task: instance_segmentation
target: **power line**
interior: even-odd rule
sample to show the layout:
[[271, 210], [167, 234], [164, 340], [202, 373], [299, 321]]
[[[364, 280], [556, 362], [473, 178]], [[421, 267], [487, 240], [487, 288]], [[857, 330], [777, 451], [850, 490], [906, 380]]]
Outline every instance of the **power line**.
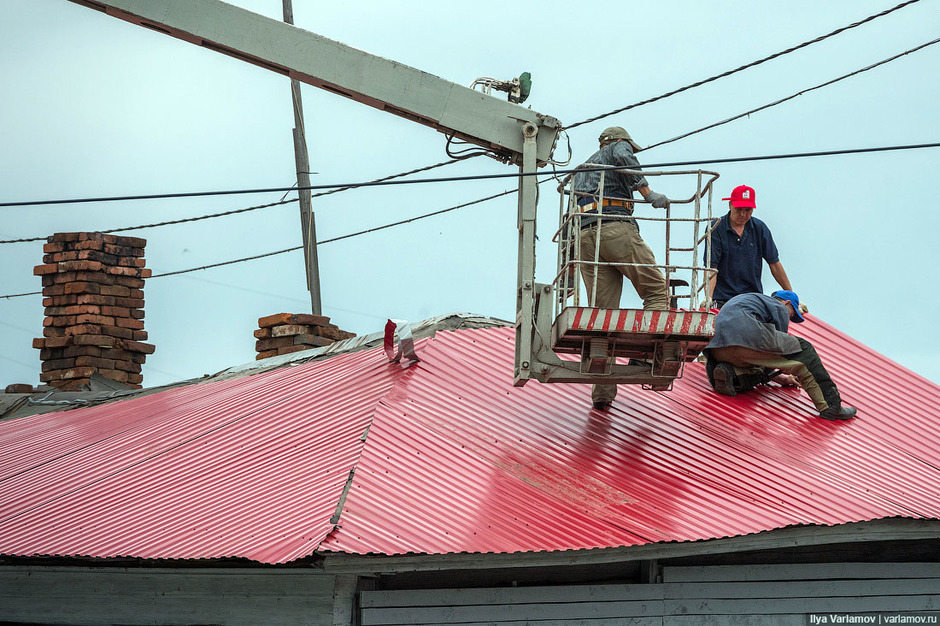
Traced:
[[[516, 177], [517, 173], [483, 175], [464, 177], [448, 177], [400, 181], [395, 179], [415, 173], [451, 164], [460, 161], [456, 159], [373, 180], [355, 183], [315, 185], [300, 187], [293, 185], [289, 187], [178, 193], [113, 197], [64, 199], [44, 201], [29, 201], [0, 203], [0, 207], [71, 204], [113, 201], [164, 199], [187, 197], [229, 195], [281, 192], [288, 192], [294, 189], [303, 190], [328, 190], [313, 196], [318, 197], [355, 188], [404, 184], [414, 184], [448, 182], [494, 178]], [[793, 99], [803, 94], [835, 83], [850, 77], [870, 70], [940, 42], [940, 38], [931, 41], [855, 71], [738, 115], [668, 140], [653, 144], [649, 148], [660, 146], [730, 122]], [[279, 203], [271, 203], [212, 215], [107, 231], [114, 232], [206, 219], [268, 207]], [[0, 244], [27, 241], [38, 241], [40, 238], [0, 241]], [[555, 173], [566, 173], [570, 171], [560, 170]], [[909, 0], [906, 4], [919, 1]], [[296, 201], [290, 200], [281, 203]]]
[[[822, 36], [748, 64], [662, 95], [568, 126], [568, 129], [620, 112], [659, 100], [749, 68], [820, 41], [900, 9], [920, 0], [909, 0], [892, 8]], [[936, 39], [869, 66], [746, 112], [667, 140], [651, 145], [647, 149], [667, 144], [750, 115], [783, 103], [806, 93], [832, 84], [872, 69], [936, 43], [940, 40]], [[6, 203], [0, 203], [0, 207], [9, 206], [21, 206], [130, 200], [159, 199], [201, 196], [242, 194], [292, 190], [295, 186], [287, 188], [236, 190], [116, 197]], [[304, 187], [304, 189], [328, 189], [312, 197], [318, 197], [362, 187], [386, 184], [395, 179], [455, 163], [463, 159], [454, 159], [361, 183]], [[226, 216], [294, 202], [297, 198], [202, 216], [106, 230], [102, 232], [114, 233], [170, 225]], [[472, 202], [407, 220], [321, 242], [326, 243], [406, 223], [468, 206], [477, 202]], [[518, 176], [518, 174], [503, 174], [482, 176], [427, 179], [409, 182], [413, 183], [444, 182]], [[0, 240], [0, 244], [41, 241], [48, 237], [34, 237], [14, 240]], [[768, 158], [788, 158], [811, 155], [794, 155], [744, 158], [740, 160], [760, 160]], [[653, 164], [645, 167], [662, 167], [691, 164], [705, 164], [701, 162], [686, 162], [679, 164]], [[246, 261], [295, 250], [292, 248], [242, 260]], [[884, 149], [905, 149], [933, 146], [926, 144], [919, 146], [904, 146]], [[853, 151], [838, 151], [818, 154], [847, 154]], [[476, 201], [481, 202], [507, 194], [498, 194]], [[230, 264], [226, 262], [188, 271]], [[734, 162], [727, 160], [714, 160], [706, 163]], [[34, 293], [0, 297], [15, 297]], [[569, 172], [559, 171], [554, 174], [563, 174]]]
[[[808, 46], [896, 11], [920, 0], [908, 0], [896, 6], [816, 38], [739, 67], [655, 97], [632, 104], [598, 116], [569, 125], [564, 130], [574, 128], [627, 110], [658, 101], [744, 70]], [[0, 203], [0, 207], [28, 206], [155, 199], [167, 199], [189, 197], [275, 192], [288, 192], [296, 186], [286, 188], [212, 191], [208, 192], [189, 192], [130, 196], [13, 202]], [[302, 189], [329, 189], [314, 196], [319, 197], [365, 186], [384, 183], [393, 179], [459, 162], [465, 159], [451, 159], [451, 160], [362, 183], [354, 183], [337, 186], [310, 186]], [[277, 203], [268, 204], [195, 218], [111, 230], [103, 232], [118, 232], [223, 216], [272, 206]], [[45, 238], [35, 238], [0, 241], [0, 244], [38, 241]], [[920, 47], [908, 51], [899, 56], [910, 53], [935, 42], [931, 42]], [[746, 114], [718, 123], [719, 125], [747, 115]], [[679, 139], [675, 138], [653, 145], [657, 146]], [[779, 101], [761, 108], [768, 108], [783, 101]], [[863, 72], [876, 66], [870, 66], [857, 72]], [[881, 62], [883, 64], [898, 57], [894, 57]], [[700, 132], [708, 128], [704, 128], [693, 132]]]
[[909, 0], [894, 7], [816, 38], [736, 68], [652, 98], [619, 108], [567, 126], [566, 130], [599, 120], [634, 108], [661, 100], [694, 88], [734, 74], [824, 40], [847, 30], [851, 29], [898, 10], [904, 7], [919, 1], [920, 0]]
[[[232, 195], [283, 192], [288, 192], [295, 189], [312, 190], [331, 190], [314, 196], [318, 197], [355, 188], [388, 184], [394, 179], [461, 161], [455, 159], [370, 181], [325, 185], [316, 185], [299, 187], [294, 185], [288, 187], [258, 188], [243, 190], [223, 190], [200, 192], [183, 192], [159, 194], [150, 194], [127, 196], [115, 196], [37, 201], [5, 202], [0, 203], [0, 207], [75, 204], [101, 202], [130, 201]], [[234, 211], [253, 210], [250, 208]]]
[[732, 117], [686, 133], [670, 139], [656, 143], [646, 147], [646, 150], [664, 145], [725, 124], [786, 102], [811, 91], [825, 87], [875, 68], [922, 49], [940, 42], [940, 37], [931, 41], [850, 73], [806, 89], [799, 92]]
[[[297, 198], [259, 205], [207, 215], [160, 222], [136, 226], [118, 228], [100, 231], [106, 233], [114, 233], [184, 223], [237, 214], [289, 203], [298, 202]], [[46, 241], [48, 236], [37, 237], [0, 241], [0, 244], [21, 243], [25, 242]]]
[[[735, 157], [704, 160], [650, 164], [643, 167], [647, 169], [656, 168], [760, 161], [870, 153], [917, 149], [936, 148], [940, 147], [940, 142], [923, 144], [835, 150], [744, 157]], [[320, 245], [354, 237], [424, 219], [500, 197], [516, 193], [518, 190], [511, 190], [473, 201], [389, 224], [321, 241]], [[151, 278], [171, 276], [249, 261], [303, 249], [301, 245], [276, 251], [199, 267], [153, 275]], [[587, 171], [587, 169], [617, 169], [608, 167], [564, 170], [556, 172], [543, 172], [521, 173], [454, 178], [450, 180], [471, 180], [496, 177], [547, 176]], [[41, 295], [41, 291], [0, 296], [5, 299], [35, 295]], [[398, 184], [410, 184], [416, 182], [429, 182], [425, 179], [421, 181], [402, 181]]]
[[[317, 245], [321, 245], [378, 231], [435, 216], [469, 206], [477, 204], [503, 196], [518, 192], [515, 189], [437, 211], [377, 227], [320, 241]], [[301, 250], [304, 246], [293, 247], [243, 258], [187, 269], [151, 275], [151, 278], [156, 278], [176, 275], [214, 268], [244, 262], [255, 260], [285, 253]], [[35, 295], [41, 295], [42, 292], [29, 292], [25, 293], [0, 296], [0, 298], [11, 298]]]
[[[511, 190], [473, 201], [426, 214], [373, 228], [319, 241], [318, 246], [378, 231], [443, 214], [500, 197], [516, 193], [516, 190]], [[294, 251], [301, 250], [304, 246], [296, 246], [290, 248], [245, 258], [200, 267], [153, 275], [152, 278], [176, 275], [196, 271], [213, 268], [245, 261], [249, 261]]]
[[[106, 230], [100, 232], [110, 233], [130, 231], [163, 226], [227, 216], [289, 203], [297, 202], [299, 198], [285, 200], [212, 214], [189, 218]], [[459, 162], [464, 159], [453, 159], [447, 161], [383, 177], [370, 182], [383, 182]], [[361, 187], [362, 184], [354, 184], [333, 189], [310, 196], [316, 198]], [[32, 242], [47, 240], [47, 236], [8, 240], [0, 240], [0, 244]], [[296, 187], [295, 185], [287, 189], [288, 192]]]
[[[297, 189], [329, 189], [348, 186], [361, 187], [411, 185], [490, 180], [531, 176], [553, 176], [586, 171], [617, 168], [603, 167], [585, 168], [581, 167], [547, 172], [515, 172], [444, 177], [424, 178], [409, 180], [379, 180], [356, 183], [330, 184], [301, 187]], [[699, 160], [645, 164], [643, 168], [662, 167], [675, 167], [689, 165], [756, 160], [818, 156], [837, 154], [849, 154], [855, 152], [872, 152], [934, 147], [938, 144], [929, 143], [908, 145], [844, 150], [840, 151], [795, 153], [791, 155], [775, 155], [759, 157], [745, 157], [729, 159], [718, 159], [705, 161]], [[206, 195], [264, 193], [289, 191], [298, 187], [292, 186], [285, 188], [272, 188], [200, 192], [190, 192], [181, 195]], [[135, 197], [115, 197], [111, 200], [128, 200], [151, 199], [165, 196], [139, 196]], [[78, 203], [84, 201], [79, 199], [53, 201], [57, 203]], [[30, 204], [43, 204], [43, 202], [36, 202]], [[167, 197], [175, 194], [166, 194]]]

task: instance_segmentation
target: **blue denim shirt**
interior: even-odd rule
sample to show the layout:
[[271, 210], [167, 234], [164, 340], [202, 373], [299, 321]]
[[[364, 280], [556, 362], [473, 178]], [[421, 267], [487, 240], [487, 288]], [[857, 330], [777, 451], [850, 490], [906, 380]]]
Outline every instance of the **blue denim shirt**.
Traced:
[[[637, 170], [642, 169], [629, 143], [625, 141], [616, 141], [601, 148], [588, 159], [586, 163], [597, 165], [604, 165], [617, 166]], [[605, 176], [604, 196], [610, 198], [632, 199], [635, 188], [648, 185], [648, 181], [641, 175], [630, 175], [617, 172], [607, 172]], [[574, 188], [576, 192], [595, 194], [599, 192], [600, 177], [601, 171], [579, 172], [574, 177]]]
[[[616, 141], [601, 148], [588, 159], [586, 164], [617, 166], [635, 170], [642, 169], [629, 143], [625, 141]], [[631, 175], [613, 171], [605, 172], [604, 187], [604, 198], [632, 199], [634, 191], [639, 187], [648, 186], [647, 180], [641, 175]], [[574, 174], [573, 190], [577, 193], [580, 204], [596, 201], [599, 190], [601, 171], [589, 171]], [[608, 206], [603, 208], [604, 214], [632, 215], [632, 208]], [[581, 222], [583, 228], [596, 220], [592, 218], [582, 217]], [[582, 194], [592, 194], [592, 199]]]

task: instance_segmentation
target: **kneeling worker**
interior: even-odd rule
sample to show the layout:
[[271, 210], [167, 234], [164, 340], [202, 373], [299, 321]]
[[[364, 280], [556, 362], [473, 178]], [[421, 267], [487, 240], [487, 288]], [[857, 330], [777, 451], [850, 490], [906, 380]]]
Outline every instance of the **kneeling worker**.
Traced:
[[715, 320], [715, 335], [705, 349], [707, 360], [706, 370], [711, 384], [715, 390], [724, 395], [733, 396], [754, 387], [757, 381], [748, 380], [748, 374], [736, 375], [735, 367], [745, 369], [764, 368], [777, 369], [793, 375], [812, 400], [822, 418], [830, 420], [845, 420], [856, 416], [856, 408], [842, 405], [840, 393], [822, 363], [814, 347], [805, 339], [787, 334], [789, 321], [799, 323], [804, 321], [799, 309], [799, 299], [793, 291], [781, 290], [773, 293], [771, 297], [757, 293], [741, 294], [730, 299], [720, 310]]

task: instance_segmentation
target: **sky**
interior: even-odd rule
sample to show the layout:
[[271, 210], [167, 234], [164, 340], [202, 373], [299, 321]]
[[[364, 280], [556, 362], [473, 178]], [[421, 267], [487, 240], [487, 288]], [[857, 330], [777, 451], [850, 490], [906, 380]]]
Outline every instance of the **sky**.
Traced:
[[[295, 181], [290, 88], [284, 76], [61, 0], [0, 0], [0, 202], [290, 187]], [[471, 4], [349, 0], [340, 4], [293, 0], [296, 26], [468, 87], [479, 76], [508, 79], [530, 71], [533, 93], [524, 105], [569, 125], [663, 94], [797, 45], [893, 7], [901, 0], [793, 0], [786, 2], [663, 0], [653, 3], [544, 1], [533, 5], [480, 0]], [[718, 200], [742, 183], [757, 189], [757, 216], [770, 226], [794, 290], [818, 317], [892, 360], [940, 384], [940, 335], [936, 323], [940, 292], [931, 281], [940, 258], [936, 181], [940, 148], [715, 164]], [[416, 321], [456, 311], [514, 320], [517, 252], [516, 197], [511, 195], [425, 219], [319, 246], [322, 311], [340, 328], [360, 334], [379, 332], [388, 318]], [[641, 164], [652, 164], [932, 143], [940, 141], [940, 48], [938, 44], [769, 109], [639, 154]], [[145, 326], [156, 349], [143, 367], [145, 388], [196, 378], [254, 360], [257, 318], [280, 312], [310, 312], [302, 251], [145, 281]], [[645, 147], [801, 92], [933, 40], [940, 34], [940, 1], [922, 0], [884, 17], [726, 78], [569, 130], [573, 167], [596, 151], [599, 132], [609, 125], [622, 125]], [[367, 181], [448, 160], [443, 134], [305, 84], [301, 92], [314, 186]], [[223, 217], [119, 233], [147, 239], [146, 266], [159, 275], [300, 246], [299, 205], [291, 203]], [[286, 192], [263, 194], [0, 208], [0, 240], [44, 237], [56, 232], [101, 231], [200, 216], [280, 201]], [[322, 241], [422, 215], [516, 188], [511, 178], [358, 189], [313, 199], [318, 240]], [[40, 360], [31, 340], [42, 335], [42, 297], [0, 297], [0, 385], [39, 384]], [[39, 292], [43, 241], [0, 244], [0, 296]], [[536, 279], [547, 283], [554, 275], [558, 197], [551, 183], [541, 188]], [[465, 176], [511, 173], [514, 169], [484, 156], [412, 177]], [[233, 4], [280, 20], [282, 0], [241, 0]], [[652, 189], [680, 198], [692, 190], [673, 178], [651, 179]], [[655, 226], [642, 232], [660, 259]], [[641, 306], [628, 284], [622, 306]], [[879, 361], [857, 364], [877, 378]], [[765, 267], [764, 286], [768, 293], [777, 287]]]

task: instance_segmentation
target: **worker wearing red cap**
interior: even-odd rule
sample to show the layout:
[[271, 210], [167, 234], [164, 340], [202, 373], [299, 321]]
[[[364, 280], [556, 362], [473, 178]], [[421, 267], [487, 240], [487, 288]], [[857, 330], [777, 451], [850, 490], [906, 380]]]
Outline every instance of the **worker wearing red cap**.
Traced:
[[705, 255], [705, 262], [718, 271], [709, 278], [706, 302], [710, 302], [712, 307], [719, 308], [734, 296], [744, 293], [764, 293], [761, 279], [763, 262], [767, 262], [772, 275], [782, 289], [792, 291], [791, 284], [782, 264], [770, 230], [764, 222], [752, 216], [756, 205], [756, 191], [751, 187], [742, 185], [735, 188], [729, 197], [722, 199], [729, 201], [729, 213], [714, 222]]

